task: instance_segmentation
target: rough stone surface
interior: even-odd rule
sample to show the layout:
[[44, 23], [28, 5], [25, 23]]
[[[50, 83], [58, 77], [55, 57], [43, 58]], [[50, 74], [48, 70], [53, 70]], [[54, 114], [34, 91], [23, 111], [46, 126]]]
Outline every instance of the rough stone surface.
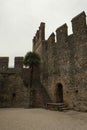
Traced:
[[[39, 28], [36, 33], [36, 34], [33, 39], [33, 51], [39, 54], [41, 59], [41, 64], [39, 68], [33, 68], [35, 69], [34, 73], [33, 82], [34, 95], [32, 100], [35, 102], [34, 106], [39, 107], [43, 107], [48, 103], [52, 103], [50, 102], [56, 103], [61, 102], [61, 101], [65, 103], [71, 108], [77, 110], [83, 111], [87, 111], [87, 32], [86, 17], [85, 12], [82, 12], [82, 13], [72, 19], [72, 26], [73, 34], [72, 34], [68, 36], [68, 32], [67, 25], [65, 24], [60, 27], [56, 29], [56, 34], [52, 33], [46, 41], [45, 38], [45, 23], [41, 23]], [[0, 57], [0, 107], [25, 107], [29, 105], [29, 84], [30, 78], [29, 69], [27, 69], [23, 68], [23, 57], [16, 57], [15, 60], [15, 66], [12, 70], [12, 68], [8, 68], [8, 57]]]
[[[61, 84], [63, 89], [63, 102], [67, 103], [69, 107], [74, 109], [77, 110], [87, 111], [87, 32], [86, 17], [85, 12], [82, 12], [82, 13], [72, 19], [72, 25], [73, 35], [72, 33], [69, 37], [68, 34], [67, 25], [65, 24], [58, 28], [57, 27], [56, 34], [56, 39], [55, 41], [55, 36], [53, 32], [47, 40], [43, 39], [41, 41], [40, 35], [34, 37], [36, 39], [34, 43], [33, 41], [33, 51], [38, 53], [40, 55], [41, 59], [41, 68], [40, 79], [42, 84], [48, 93], [52, 101], [52, 102], [56, 102], [58, 97], [59, 96], [57, 96], [60, 90], [56, 89], [59, 88], [58, 84]], [[44, 27], [44, 31], [38, 30], [39, 32], [44, 34], [40, 34], [44, 36], [45, 34], [45, 25], [43, 22], [40, 26], [40, 28]]]
[[8, 58], [4, 57], [2, 58], [0, 58], [0, 107], [28, 107], [29, 105], [29, 89], [28, 91], [29, 83], [29, 69], [24, 69], [23, 66], [23, 58], [19, 57], [14, 58], [16, 59], [15, 64], [15, 68], [8, 68]]

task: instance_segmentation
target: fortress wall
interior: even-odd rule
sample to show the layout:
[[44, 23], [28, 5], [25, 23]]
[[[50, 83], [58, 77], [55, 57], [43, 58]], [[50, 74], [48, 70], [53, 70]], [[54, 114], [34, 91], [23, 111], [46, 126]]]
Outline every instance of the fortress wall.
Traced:
[[[23, 68], [23, 57], [16, 57], [14, 63], [15, 61], [15, 68], [8, 68], [8, 59], [10, 58], [6, 57], [0, 57], [0, 107], [28, 107], [29, 103], [29, 95], [28, 91], [29, 81], [29, 69]], [[2, 67], [5, 66], [4, 68]]]
[[29, 97], [27, 88], [24, 83], [23, 80], [20, 75], [14, 74], [9, 74], [11, 75], [7, 74], [2, 74], [1, 77], [3, 77], [3, 82], [0, 78], [0, 107], [28, 107], [29, 103], [29, 98], [27, 97]]
[[70, 70], [69, 63], [69, 56], [70, 54], [68, 46], [68, 40], [67, 42], [68, 36], [67, 26], [65, 23], [63, 26], [59, 27], [56, 31], [56, 39], [57, 39], [55, 44], [53, 45], [55, 46], [54, 49], [51, 60], [53, 60], [53, 62], [52, 67], [54, 71], [53, 72], [51, 78], [49, 74], [49, 80], [50, 80], [52, 84], [51, 85], [49, 81], [48, 81], [52, 100], [54, 101], [52, 102], [56, 102], [55, 92], [56, 86], [59, 82], [60, 83], [63, 85], [63, 91], [64, 101], [67, 102], [67, 98], [65, 97], [67, 97], [66, 92], [68, 88], [69, 80], [68, 81], [69, 77], [69, 68]]
[[[44, 84], [45, 88], [47, 87], [48, 77], [48, 71], [47, 67], [49, 67], [47, 65], [48, 61], [47, 48], [48, 48], [47, 43], [47, 41], [45, 39], [45, 23], [41, 23], [38, 30], [37, 30], [35, 35], [33, 39], [33, 51], [39, 54], [40, 58], [41, 58], [40, 73], [40, 78], [42, 83]], [[37, 78], [37, 75], [36, 76]]]
[[[72, 28], [73, 32], [74, 33], [69, 36], [68, 37], [68, 32], [67, 25], [65, 24], [58, 28], [57, 27], [56, 34], [56, 42], [55, 39], [55, 35], [53, 32], [46, 41], [45, 39], [45, 23], [41, 23], [33, 39], [33, 51], [39, 54], [41, 59], [41, 63], [40, 68], [36, 69], [35, 67], [34, 79], [38, 81], [38, 85], [36, 86], [41, 85], [38, 87], [44, 87], [53, 102], [57, 102], [57, 97], [56, 93], [58, 94], [57, 90], [58, 84], [59, 83], [61, 83], [63, 87], [63, 101], [69, 105], [69, 107], [70, 107], [76, 110], [87, 111], [87, 32], [86, 17], [85, 12], [82, 12], [82, 13], [73, 18], [71, 22], [72, 22]], [[16, 57], [14, 63], [15, 61], [15, 67], [13, 68], [8, 68], [9, 57], [0, 57], [0, 107], [25, 107], [29, 105], [29, 99], [28, 90], [30, 78], [29, 71], [29, 69], [23, 68], [23, 57]], [[42, 99], [39, 91], [39, 96], [42, 102]], [[37, 92], [36, 96], [38, 94], [38, 90], [37, 88]], [[35, 102], [37, 102], [40, 100], [38, 99], [39, 100]]]
[[73, 102], [73, 106], [77, 109], [87, 109], [87, 95], [86, 97], [87, 93], [87, 72], [86, 74], [87, 68], [87, 50], [86, 52], [87, 48], [87, 29], [86, 20], [86, 16], [85, 12], [83, 12], [74, 18], [72, 20], [73, 34], [74, 44], [73, 48], [74, 46], [74, 71], [73, 71], [75, 82], [73, 89], [74, 99], [72, 100]]
[[[87, 33], [86, 16], [84, 12], [82, 12], [82, 13], [72, 19], [72, 25], [73, 35], [72, 33], [69, 37], [68, 34], [67, 25], [65, 24], [60, 27], [56, 30], [56, 43], [55, 40], [55, 36], [53, 32], [48, 39], [42, 44], [42, 42], [39, 43], [41, 44], [36, 43], [38, 44], [38, 48], [40, 48], [39, 55], [41, 56], [42, 64], [41, 75], [44, 77], [42, 81], [43, 86], [45, 87], [48, 92], [48, 93], [53, 101], [54, 102], [56, 101], [55, 96], [55, 88], [57, 83], [61, 83], [63, 87], [63, 96], [64, 102], [65, 102], [72, 108], [79, 110], [87, 110], [87, 92], [87, 78], [86, 80], [87, 74], [87, 50]], [[38, 49], [34, 50], [34, 51], [38, 53]]]
[[[50, 75], [51, 76], [54, 72], [54, 55], [55, 51], [54, 53], [55, 45], [55, 34], [53, 32], [49, 37], [47, 41], [48, 48], [47, 52], [48, 58], [48, 65], [47, 63], [48, 69], [48, 77]], [[45, 60], [46, 60], [46, 59], [45, 58]]]
[[[53, 83], [53, 78], [54, 80], [53, 75], [55, 73], [54, 70], [55, 62], [54, 61], [56, 53], [55, 55], [56, 52], [55, 49], [56, 46], [54, 45], [56, 44], [55, 41], [55, 35], [56, 34], [52, 33], [47, 40], [47, 47], [48, 45], [47, 50], [48, 62], [47, 62], [46, 62], [46, 58], [45, 61], [46, 64], [47, 63], [47, 64], [48, 70], [47, 69], [48, 75], [47, 73], [48, 77], [47, 86], [46, 85], [48, 92], [48, 94], [50, 95], [51, 101], [52, 99], [52, 95], [51, 90], [50, 90]], [[45, 81], [44, 80], [44, 82], [45, 82]]]

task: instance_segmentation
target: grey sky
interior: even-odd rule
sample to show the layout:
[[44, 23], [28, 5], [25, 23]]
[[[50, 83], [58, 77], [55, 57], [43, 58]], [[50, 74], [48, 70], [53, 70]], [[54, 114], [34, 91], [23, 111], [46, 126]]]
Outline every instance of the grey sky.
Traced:
[[70, 22], [73, 17], [77, 15], [84, 10], [86, 13], [87, 15], [87, 0], [0, 0], [0, 56], [10, 56], [11, 60], [11, 66], [12, 64], [12, 60], [14, 56], [23, 56], [27, 53], [25, 52], [32, 50], [32, 39], [35, 34], [36, 30], [37, 30], [40, 23], [41, 22], [45, 22], [46, 24], [46, 38], [48, 38], [50, 34], [54, 31], [60, 26], [66, 22], [68, 25], [69, 29], [69, 33], [71, 33], [71, 24]]

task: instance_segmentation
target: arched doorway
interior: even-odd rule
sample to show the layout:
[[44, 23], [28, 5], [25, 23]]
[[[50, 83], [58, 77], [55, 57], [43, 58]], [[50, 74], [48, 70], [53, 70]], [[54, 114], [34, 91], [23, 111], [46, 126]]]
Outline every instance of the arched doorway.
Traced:
[[61, 83], [58, 83], [56, 86], [56, 102], [58, 103], [63, 102], [63, 87]]

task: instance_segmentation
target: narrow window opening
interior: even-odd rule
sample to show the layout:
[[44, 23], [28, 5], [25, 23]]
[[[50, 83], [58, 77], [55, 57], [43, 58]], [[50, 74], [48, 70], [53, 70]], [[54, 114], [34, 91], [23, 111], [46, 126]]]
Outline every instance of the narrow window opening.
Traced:
[[14, 99], [16, 97], [16, 93], [13, 93], [12, 96]]

